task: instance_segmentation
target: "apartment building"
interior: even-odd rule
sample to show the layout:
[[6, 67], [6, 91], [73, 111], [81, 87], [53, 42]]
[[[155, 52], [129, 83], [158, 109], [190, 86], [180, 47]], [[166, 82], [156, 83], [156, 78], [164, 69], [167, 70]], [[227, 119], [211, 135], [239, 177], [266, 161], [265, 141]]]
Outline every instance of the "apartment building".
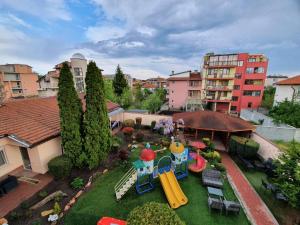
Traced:
[[300, 75], [298, 75], [296, 76], [290, 77], [287, 79], [282, 80], [276, 83], [276, 89], [274, 99], [274, 103], [272, 104], [276, 105], [279, 103], [284, 101], [285, 100], [291, 101], [298, 102], [300, 103]]
[[288, 76], [278, 75], [268, 75], [266, 80], [265, 83], [265, 87], [275, 87], [277, 82], [280, 82], [278, 81], [284, 80], [288, 78]]
[[147, 79], [146, 82], [147, 83], [151, 84], [155, 86], [155, 88], [164, 88], [164, 90], [167, 86], [167, 82], [166, 79], [158, 76], [159, 77], [151, 78]]
[[3, 83], [5, 95], [5, 101], [11, 98], [15, 98], [28, 97], [37, 96], [38, 94], [38, 86], [36, 81], [38, 80], [38, 74], [32, 71], [32, 67], [28, 65], [22, 64], [7, 64], [5, 65], [0, 65], [0, 82]]
[[201, 84], [204, 91], [204, 95], [202, 99], [209, 109], [214, 111], [227, 112], [225, 113], [234, 112], [239, 113], [241, 109], [247, 108], [252, 109], [256, 109], [260, 106], [262, 99], [268, 64], [268, 60], [264, 55], [260, 54], [236, 53], [238, 54], [219, 54], [209, 53], [204, 56], [204, 63], [202, 69], [202, 74], [204, 82]]
[[175, 73], [173, 72], [167, 80], [168, 90], [167, 98], [169, 103], [169, 109], [184, 109], [190, 111], [194, 111], [198, 109], [202, 109], [202, 104], [201, 100], [202, 96], [202, 80], [201, 73], [197, 71], [184, 71], [186, 72]]
[[[77, 92], [81, 93], [85, 91], [85, 79], [87, 67], [87, 61], [85, 57], [80, 53], [77, 53], [73, 54], [69, 61], [67, 61], [68, 64], [72, 73], [75, 87], [77, 91]], [[54, 70], [48, 72], [45, 76], [41, 77], [38, 81], [39, 85], [39, 89], [38, 92], [40, 97], [45, 97], [56, 96], [58, 91], [58, 83], [60, 72], [61, 67], [62, 69], [63, 61], [62, 63], [55, 65]]]

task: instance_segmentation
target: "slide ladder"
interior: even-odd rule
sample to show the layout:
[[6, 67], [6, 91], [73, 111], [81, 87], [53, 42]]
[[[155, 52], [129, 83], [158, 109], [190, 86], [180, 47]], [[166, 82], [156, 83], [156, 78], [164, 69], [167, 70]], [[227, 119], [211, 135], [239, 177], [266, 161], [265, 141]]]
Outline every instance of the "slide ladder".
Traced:
[[183, 205], [187, 204], [188, 200], [184, 193], [183, 192], [179, 184], [173, 171], [168, 171], [170, 172], [165, 172], [161, 174], [159, 174], [159, 178], [166, 196], [169, 203], [170, 207], [175, 209]]
[[114, 188], [117, 200], [120, 200], [127, 191], [134, 185], [137, 180], [137, 173], [136, 169], [132, 167], [120, 180], [115, 186]]

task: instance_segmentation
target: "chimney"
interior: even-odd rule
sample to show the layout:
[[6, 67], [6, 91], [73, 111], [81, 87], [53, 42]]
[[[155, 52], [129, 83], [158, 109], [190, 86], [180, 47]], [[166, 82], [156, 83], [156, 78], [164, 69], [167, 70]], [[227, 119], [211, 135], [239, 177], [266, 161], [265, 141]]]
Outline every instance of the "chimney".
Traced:
[[174, 71], [172, 69], [172, 75], [174, 75]]

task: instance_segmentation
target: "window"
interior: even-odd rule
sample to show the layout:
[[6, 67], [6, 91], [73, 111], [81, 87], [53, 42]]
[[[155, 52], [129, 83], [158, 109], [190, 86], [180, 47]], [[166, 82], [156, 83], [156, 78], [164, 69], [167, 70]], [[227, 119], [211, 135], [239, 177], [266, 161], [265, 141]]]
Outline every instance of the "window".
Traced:
[[82, 77], [76, 77], [75, 81], [76, 83], [76, 90], [79, 92], [83, 92], [84, 90], [84, 82]]
[[241, 74], [240, 73], [236, 73], [235, 76], [236, 79], [241, 79]]
[[228, 92], [223, 92], [223, 97], [227, 97]]
[[238, 96], [232, 96], [232, 101], [238, 101]]
[[256, 58], [250, 58], [249, 57], [248, 62], [256, 62]]
[[247, 74], [251, 74], [254, 73], [254, 68], [247, 68], [246, 71]]
[[199, 81], [190, 81], [189, 84], [190, 86], [195, 87], [199, 86]]
[[248, 102], [248, 108], [252, 108], [252, 102]]
[[9, 73], [5, 73], [4, 78], [5, 81], [13, 81], [20, 80], [20, 75], [19, 74]]
[[238, 61], [238, 65], [239, 67], [243, 66], [243, 61]]
[[79, 77], [77, 76], [83, 76], [82, 68], [76, 67], [75, 66], [74, 71], [75, 76]]
[[240, 89], [240, 85], [234, 85], [234, 90], [239, 90]]
[[245, 85], [262, 85], [263, 83], [263, 81], [261, 80], [245, 80]]
[[262, 91], [251, 91], [245, 90], [247, 91], [244, 91], [243, 95], [246, 96], [260, 96], [261, 92]]
[[5, 155], [4, 150], [3, 148], [0, 148], [0, 167], [6, 164], [7, 163]]
[[231, 111], [236, 111], [237, 109], [237, 107], [235, 106], [231, 106]]

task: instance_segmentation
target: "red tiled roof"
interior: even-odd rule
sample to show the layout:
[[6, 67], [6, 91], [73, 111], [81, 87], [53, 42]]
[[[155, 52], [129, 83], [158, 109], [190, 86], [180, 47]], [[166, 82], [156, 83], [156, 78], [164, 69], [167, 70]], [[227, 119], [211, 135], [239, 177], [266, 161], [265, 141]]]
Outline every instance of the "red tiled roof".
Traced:
[[[50, 97], [46, 98], [20, 99], [11, 101], [0, 107], [0, 136], [14, 135], [18, 139], [26, 142], [30, 146], [35, 145], [44, 141], [52, 138], [60, 134], [60, 127], [59, 110], [57, 102], [56, 97]], [[119, 105], [108, 101], [107, 103], [108, 111], [110, 112], [120, 107]]]
[[222, 113], [218, 112], [208, 111], [198, 111], [194, 112], [189, 112], [177, 113], [173, 115], [173, 120], [176, 121], [179, 119], [183, 119], [184, 123], [184, 126], [187, 127], [197, 129], [207, 130], [222, 131], [232, 132], [237, 131], [250, 131], [255, 129], [255, 127], [251, 124], [239, 118], [233, 117], [227, 114]]
[[149, 83], [145, 83], [143, 86], [143, 88], [155, 88], [157, 87], [153, 84]]
[[276, 83], [278, 85], [300, 85], [300, 75], [298, 75], [284, 80], [282, 80]]

